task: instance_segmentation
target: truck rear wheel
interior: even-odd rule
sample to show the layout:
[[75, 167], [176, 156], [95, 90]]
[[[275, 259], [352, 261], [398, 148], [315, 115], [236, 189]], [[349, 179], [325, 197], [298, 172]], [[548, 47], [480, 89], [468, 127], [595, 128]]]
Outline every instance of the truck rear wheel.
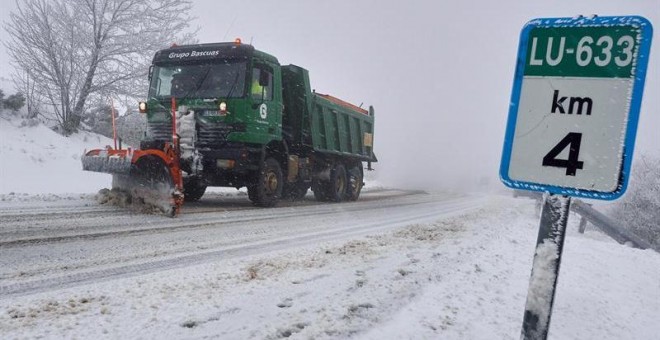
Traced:
[[284, 181], [280, 165], [274, 158], [267, 158], [261, 167], [255, 178], [255, 183], [249, 186], [248, 187], [248, 195], [249, 197], [255, 205], [263, 207], [271, 207], [275, 205], [280, 198], [282, 194], [283, 185]]
[[362, 164], [360, 161], [355, 167], [349, 169], [347, 177], [348, 177], [348, 186], [346, 192], [346, 199], [352, 201], [356, 201], [359, 197], [363, 184], [364, 175], [363, 172]]
[[335, 202], [340, 202], [344, 199], [346, 195], [347, 187], [348, 182], [345, 168], [342, 164], [337, 164], [331, 173], [330, 177], [330, 181], [326, 187], [327, 192], [326, 193], [328, 200]]
[[342, 164], [336, 164], [330, 173], [330, 177], [328, 181], [319, 180], [313, 183], [312, 190], [317, 201], [325, 201], [340, 202], [345, 199], [347, 194], [348, 180], [345, 168]]

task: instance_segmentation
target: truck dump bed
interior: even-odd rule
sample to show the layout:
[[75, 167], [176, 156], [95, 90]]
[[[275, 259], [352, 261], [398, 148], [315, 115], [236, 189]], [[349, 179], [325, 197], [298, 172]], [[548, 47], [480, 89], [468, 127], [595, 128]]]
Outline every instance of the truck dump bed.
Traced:
[[373, 150], [373, 126], [374, 122], [373, 109], [369, 112], [331, 96], [314, 93], [313, 105], [311, 113], [311, 121], [312, 141], [314, 149], [321, 152], [354, 156], [365, 161], [375, 161]]
[[283, 121], [283, 128], [286, 132], [288, 125], [293, 133], [292, 140], [306, 146], [312, 147], [314, 151], [329, 154], [354, 158], [363, 161], [377, 162], [373, 149], [374, 111], [372, 107], [366, 110], [332, 96], [311, 91], [307, 69], [292, 65], [282, 67], [285, 98], [284, 103], [285, 109]]

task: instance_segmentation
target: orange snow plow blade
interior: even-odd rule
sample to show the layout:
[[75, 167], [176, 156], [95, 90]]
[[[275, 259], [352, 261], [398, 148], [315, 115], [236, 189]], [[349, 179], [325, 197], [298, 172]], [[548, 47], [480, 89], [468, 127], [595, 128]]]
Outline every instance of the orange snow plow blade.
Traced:
[[165, 143], [163, 150], [154, 149], [142, 150], [122, 149], [114, 149], [109, 146], [105, 149], [96, 149], [85, 153], [82, 157], [83, 170], [113, 174], [112, 189], [128, 193], [131, 203], [142, 203], [157, 208], [165, 214], [172, 217], [177, 216], [184, 201], [182, 178], [178, 163], [178, 156], [170, 143]]

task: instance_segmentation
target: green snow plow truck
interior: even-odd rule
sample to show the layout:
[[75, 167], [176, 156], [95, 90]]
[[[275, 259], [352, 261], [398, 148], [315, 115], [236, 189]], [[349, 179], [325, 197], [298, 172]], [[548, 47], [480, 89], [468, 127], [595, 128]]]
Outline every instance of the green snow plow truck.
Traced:
[[[311, 89], [308, 70], [294, 65], [281, 65], [275, 57], [237, 40], [236, 42], [177, 46], [156, 52], [149, 75], [150, 81], [148, 100], [138, 105], [147, 118], [147, 130], [138, 150], [92, 150], [83, 157], [83, 169], [111, 173], [124, 178], [112, 182], [162, 189], [162, 183], [168, 184], [174, 215], [182, 200], [193, 201], [200, 199], [208, 186], [247, 188], [249, 199], [257, 206], [273, 206], [282, 198], [301, 199], [311, 188], [317, 200], [337, 202], [357, 200], [363, 185], [364, 163], [371, 169], [371, 163], [377, 161], [373, 151], [374, 108], [364, 109], [329, 95], [317, 93]], [[127, 166], [121, 171], [115, 171], [116, 167], [105, 166], [113, 157], [123, 159]], [[156, 185], [138, 184], [154, 181], [163, 182]], [[137, 181], [126, 181], [126, 176], [142, 179]]]

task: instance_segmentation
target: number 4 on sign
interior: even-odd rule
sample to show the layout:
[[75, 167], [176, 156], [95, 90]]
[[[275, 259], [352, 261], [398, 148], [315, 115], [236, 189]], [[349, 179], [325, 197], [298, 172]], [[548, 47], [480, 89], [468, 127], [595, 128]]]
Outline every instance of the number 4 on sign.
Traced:
[[[582, 134], [580, 133], [572, 132], [569, 133], [554, 147], [543, 157], [542, 165], [546, 166], [562, 168], [566, 168], [566, 176], [575, 176], [578, 169], [583, 169], [583, 161], [578, 161]], [[568, 147], [569, 149], [568, 159], [558, 159], [557, 156]]]

